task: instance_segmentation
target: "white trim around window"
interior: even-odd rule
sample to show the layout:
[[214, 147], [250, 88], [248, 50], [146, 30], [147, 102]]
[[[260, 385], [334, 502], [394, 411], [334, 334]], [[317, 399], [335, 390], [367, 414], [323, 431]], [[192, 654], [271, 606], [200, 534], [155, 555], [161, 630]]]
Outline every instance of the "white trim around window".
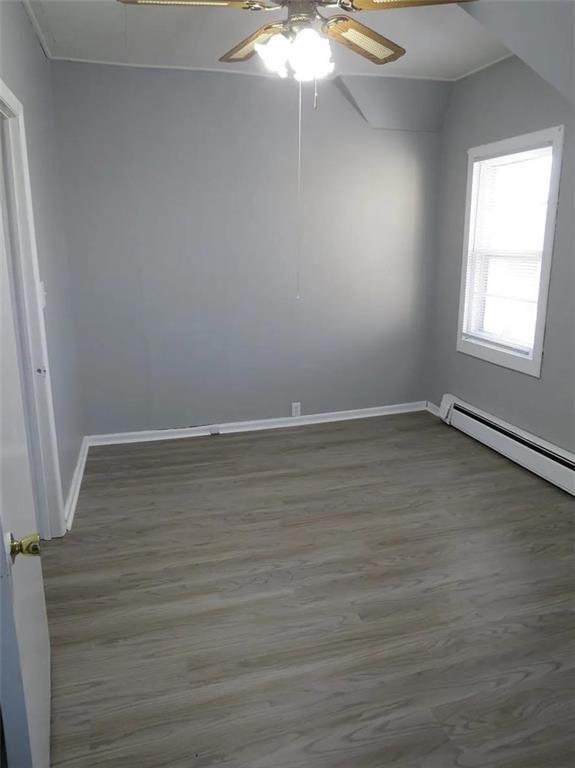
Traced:
[[[468, 169], [464, 243], [461, 277], [457, 339], [457, 351], [539, 378], [541, 374], [547, 303], [559, 192], [564, 126], [559, 126], [470, 149], [468, 153]], [[552, 147], [552, 160], [540, 273], [533, 344], [526, 350], [478, 335], [471, 335], [465, 332], [466, 295], [467, 279], [470, 262], [474, 192], [474, 171], [478, 162], [523, 152], [545, 148]]]

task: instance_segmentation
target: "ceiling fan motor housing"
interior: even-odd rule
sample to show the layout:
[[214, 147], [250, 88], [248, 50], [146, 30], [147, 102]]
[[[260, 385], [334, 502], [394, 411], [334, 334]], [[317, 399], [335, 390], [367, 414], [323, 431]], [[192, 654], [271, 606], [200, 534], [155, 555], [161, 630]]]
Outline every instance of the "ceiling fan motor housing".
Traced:
[[288, 15], [286, 22], [286, 30], [290, 36], [295, 35], [302, 29], [311, 27], [319, 30], [323, 20], [318, 12], [316, 3], [311, 0], [290, 0], [287, 5]]

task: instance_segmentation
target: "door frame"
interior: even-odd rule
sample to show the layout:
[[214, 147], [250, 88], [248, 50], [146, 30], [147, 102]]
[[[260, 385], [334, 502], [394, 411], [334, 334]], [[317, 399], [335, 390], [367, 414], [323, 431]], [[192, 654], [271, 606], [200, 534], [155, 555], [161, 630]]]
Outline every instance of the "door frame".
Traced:
[[32, 469], [37, 523], [41, 538], [46, 539], [64, 535], [66, 531], [65, 514], [52, 392], [44, 311], [45, 303], [43, 284], [40, 278], [27, 148], [23, 106], [0, 77], [0, 118], [4, 129], [0, 134], [7, 200], [7, 246], [9, 266], [12, 272], [12, 291], [15, 302], [16, 322], [23, 377], [23, 392]]

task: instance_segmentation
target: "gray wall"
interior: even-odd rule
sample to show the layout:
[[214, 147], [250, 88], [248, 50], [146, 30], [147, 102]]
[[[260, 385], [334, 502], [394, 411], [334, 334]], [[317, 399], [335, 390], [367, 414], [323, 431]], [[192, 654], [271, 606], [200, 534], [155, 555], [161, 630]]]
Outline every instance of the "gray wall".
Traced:
[[41, 276], [46, 286], [48, 303], [45, 314], [46, 320], [59, 452], [62, 472], [63, 493], [66, 498], [84, 430], [76, 353], [76, 342], [72, 315], [70, 273], [62, 226], [57, 164], [51, 65], [45, 57], [22, 5], [18, 2], [4, 2], [0, 0], [0, 76], [24, 106], [33, 200]]
[[[304, 90], [304, 220], [299, 261], [296, 232], [297, 87], [293, 82], [218, 73], [164, 71], [64, 63], [55, 65], [67, 230], [71, 249], [88, 433], [173, 427], [289, 414], [291, 401], [301, 401], [304, 413], [382, 405], [426, 398], [424, 352], [428, 330], [429, 286], [434, 250], [433, 200], [437, 186], [438, 134], [371, 129], [333, 82], [321, 86], [318, 112], [312, 110], [310, 89]], [[298, 264], [301, 268], [301, 299], [295, 299]]]
[[[437, 402], [448, 391], [560, 445], [573, 447], [573, 118], [568, 102], [517, 59], [509, 60], [454, 85], [441, 142], [438, 133], [370, 128], [333, 82], [321, 86], [319, 111], [313, 112], [309, 89], [304, 92], [303, 228], [299, 252], [296, 231], [297, 89], [293, 83], [263, 78], [46, 62], [20, 5], [2, 3], [2, 75], [25, 105], [42, 274], [48, 287], [47, 320], [60, 449], [66, 491], [82, 434], [181, 426], [289, 414], [291, 401], [301, 400], [304, 413], [363, 407], [429, 398]], [[539, 380], [455, 352], [455, 344], [464, 215], [467, 148], [558, 123], [568, 124], [542, 375]], [[302, 298], [295, 298], [298, 271]]]
[[[455, 84], [445, 121], [443, 135], [441, 188], [443, 192], [439, 223], [439, 249], [435, 272], [436, 278], [434, 339], [430, 346], [431, 400], [438, 402], [443, 392], [450, 392], [514, 424], [561, 446], [573, 450], [575, 439], [575, 374], [574, 370], [575, 328], [574, 301], [574, 153], [573, 109], [563, 97], [515, 57]], [[566, 125], [563, 167], [547, 316], [542, 377], [538, 379], [456, 352], [457, 321], [463, 240], [466, 181], [467, 150], [471, 147], [560, 124]]]

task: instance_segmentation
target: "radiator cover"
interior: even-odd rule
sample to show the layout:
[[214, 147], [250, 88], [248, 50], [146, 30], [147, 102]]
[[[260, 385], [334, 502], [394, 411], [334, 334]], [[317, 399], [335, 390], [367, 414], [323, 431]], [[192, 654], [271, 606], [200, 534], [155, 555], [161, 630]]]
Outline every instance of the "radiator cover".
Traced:
[[558, 447], [483, 411], [450, 394], [445, 394], [442, 399], [439, 411], [440, 418], [446, 423], [458, 429], [500, 453], [523, 467], [540, 476], [571, 494], [575, 496], [575, 454]]

